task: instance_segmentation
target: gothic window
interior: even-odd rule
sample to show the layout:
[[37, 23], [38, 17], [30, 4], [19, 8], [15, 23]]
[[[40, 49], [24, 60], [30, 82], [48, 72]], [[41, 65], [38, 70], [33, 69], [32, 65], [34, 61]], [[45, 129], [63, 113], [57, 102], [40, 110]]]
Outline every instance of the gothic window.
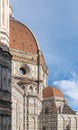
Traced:
[[11, 130], [11, 125], [9, 125], [9, 130]]
[[44, 125], [42, 130], [46, 130], [46, 127]]
[[70, 130], [70, 128], [69, 123], [66, 127], [66, 130]]
[[33, 87], [31, 85], [29, 88], [30, 92], [33, 92]]
[[59, 106], [59, 115], [61, 112], [61, 106]]
[[35, 92], [37, 92], [37, 86], [35, 89]]
[[45, 109], [45, 115], [48, 115], [49, 113], [49, 108], [47, 106]]

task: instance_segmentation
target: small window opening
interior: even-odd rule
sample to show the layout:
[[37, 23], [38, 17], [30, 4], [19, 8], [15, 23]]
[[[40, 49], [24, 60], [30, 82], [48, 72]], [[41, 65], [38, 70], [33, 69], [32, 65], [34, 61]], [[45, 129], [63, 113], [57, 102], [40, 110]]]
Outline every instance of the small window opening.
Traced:
[[49, 108], [47, 106], [45, 109], [45, 113], [46, 115], [49, 114]]
[[21, 67], [19, 70], [22, 75], [25, 75], [26, 74], [26, 70], [25, 69]]
[[46, 128], [47, 127], [43, 126], [43, 130], [46, 130]]

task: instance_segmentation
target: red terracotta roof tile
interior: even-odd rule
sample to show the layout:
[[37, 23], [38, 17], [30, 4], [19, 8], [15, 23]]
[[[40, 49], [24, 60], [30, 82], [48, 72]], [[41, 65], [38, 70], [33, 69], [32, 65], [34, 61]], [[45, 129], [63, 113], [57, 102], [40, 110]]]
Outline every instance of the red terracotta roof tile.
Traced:
[[26, 26], [18, 21], [14, 20], [16, 19], [11, 19], [10, 22], [10, 48], [11, 48], [23, 51], [30, 53], [32, 53], [36, 54], [38, 50], [38, 46], [36, 40], [34, 36], [27, 26]]
[[64, 97], [64, 96], [61, 90], [57, 88], [53, 87], [47, 87], [45, 88], [44, 88], [43, 92], [43, 96], [44, 98], [51, 97]]
[[30, 80], [25, 78], [21, 80], [18, 84], [31, 84], [33, 82]]

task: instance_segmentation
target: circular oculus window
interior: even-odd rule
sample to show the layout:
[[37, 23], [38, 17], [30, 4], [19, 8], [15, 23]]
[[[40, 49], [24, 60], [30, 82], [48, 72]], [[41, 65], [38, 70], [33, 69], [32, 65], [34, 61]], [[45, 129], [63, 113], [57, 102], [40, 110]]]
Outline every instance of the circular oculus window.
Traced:
[[25, 67], [24, 69], [22, 66], [19, 70], [20, 74], [25, 75], [26, 73]]
[[29, 68], [25, 63], [24, 65], [22, 64], [19, 68], [19, 72], [21, 75], [25, 75], [29, 72]]

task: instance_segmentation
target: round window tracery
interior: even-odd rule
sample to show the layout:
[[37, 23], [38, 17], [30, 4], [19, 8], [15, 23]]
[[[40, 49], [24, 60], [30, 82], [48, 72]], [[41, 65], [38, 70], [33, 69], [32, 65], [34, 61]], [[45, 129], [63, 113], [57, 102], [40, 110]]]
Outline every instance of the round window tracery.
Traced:
[[29, 66], [26, 64], [21, 64], [19, 67], [19, 73], [24, 76], [25, 75], [29, 73]]
[[25, 75], [26, 73], [26, 71], [22, 66], [19, 70], [20, 74]]

